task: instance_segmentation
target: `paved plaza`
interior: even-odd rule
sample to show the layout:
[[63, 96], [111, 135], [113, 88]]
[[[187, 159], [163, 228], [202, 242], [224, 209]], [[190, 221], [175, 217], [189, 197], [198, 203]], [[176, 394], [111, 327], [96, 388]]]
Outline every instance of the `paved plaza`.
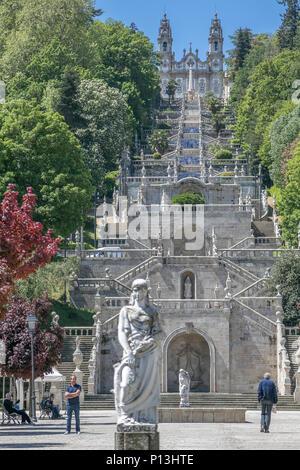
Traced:
[[[246, 415], [247, 422], [242, 424], [215, 424], [211, 423], [197, 424], [159, 424], [161, 450], [298, 450], [300, 446], [300, 412], [290, 412], [284, 411], [272, 416], [271, 430], [270, 434], [259, 433], [259, 427], [260, 415], [259, 411], [249, 411]], [[114, 411], [81, 411], [81, 435], [77, 436], [74, 431], [69, 435], [64, 435], [66, 420], [41, 420], [36, 426], [24, 425], [6, 425], [0, 426], [0, 450], [109, 450], [114, 450], [114, 438], [116, 415]]]

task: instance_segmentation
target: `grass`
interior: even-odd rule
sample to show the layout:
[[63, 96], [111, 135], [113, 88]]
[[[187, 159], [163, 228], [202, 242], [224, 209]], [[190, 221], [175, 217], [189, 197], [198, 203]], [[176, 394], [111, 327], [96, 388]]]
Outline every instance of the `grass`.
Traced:
[[52, 310], [56, 312], [59, 316], [59, 322], [60, 326], [64, 327], [83, 326], [93, 326], [93, 315], [96, 313], [83, 308], [77, 308], [68, 304], [66, 304], [60, 301], [52, 300], [51, 301], [53, 305]]

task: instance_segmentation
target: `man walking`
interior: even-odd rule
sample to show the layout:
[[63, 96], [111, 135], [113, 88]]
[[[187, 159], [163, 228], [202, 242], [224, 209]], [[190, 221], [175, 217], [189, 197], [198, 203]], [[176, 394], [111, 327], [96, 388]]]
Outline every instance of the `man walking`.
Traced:
[[261, 428], [260, 432], [269, 433], [269, 429], [271, 420], [271, 414], [273, 406], [278, 402], [277, 392], [275, 383], [270, 379], [271, 375], [270, 373], [266, 373], [263, 380], [259, 383], [258, 392], [258, 400], [261, 405]]
[[71, 430], [71, 423], [73, 411], [75, 415], [76, 429], [76, 434], [80, 435], [80, 420], [79, 416], [80, 410], [80, 403], [79, 398], [81, 390], [81, 386], [76, 383], [76, 377], [74, 374], [71, 378], [71, 384], [67, 387], [66, 391], [65, 396], [68, 400], [67, 405], [67, 426], [65, 434], [70, 434]]

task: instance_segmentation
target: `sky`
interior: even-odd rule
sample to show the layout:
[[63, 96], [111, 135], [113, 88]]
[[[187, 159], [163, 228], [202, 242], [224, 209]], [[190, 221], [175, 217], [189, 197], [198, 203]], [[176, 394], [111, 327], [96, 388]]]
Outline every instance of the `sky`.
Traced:
[[222, 22], [224, 37], [224, 53], [233, 47], [229, 38], [238, 28], [250, 28], [253, 33], [274, 33], [281, 23], [280, 13], [284, 11], [282, 6], [278, 5], [277, 0], [147, 0], [96, 0], [96, 7], [104, 10], [104, 14], [98, 19], [104, 21], [109, 18], [121, 21], [128, 26], [133, 22], [155, 45], [156, 50], [159, 25], [165, 10], [170, 21], [173, 34], [173, 48], [177, 60], [181, 59], [184, 48], [189, 49], [189, 43], [192, 42], [193, 51], [198, 48], [200, 59], [205, 60], [208, 47], [208, 38], [211, 21], [216, 10]]

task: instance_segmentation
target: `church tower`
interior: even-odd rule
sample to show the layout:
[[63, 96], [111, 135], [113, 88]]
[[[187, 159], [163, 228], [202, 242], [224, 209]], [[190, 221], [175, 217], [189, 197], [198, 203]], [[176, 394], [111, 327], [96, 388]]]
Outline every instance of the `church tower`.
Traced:
[[172, 33], [170, 25], [170, 21], [167, 18], [166, 12], [165, 13], [160, 25], [158, 40], [159, 51], [161, 55], [161, 59], [160, 72], [164, 74], [168, 74], [172, 69], [172, 58], [173, 54], [172, 47], [173, 42]]
[[217, 13], [215, 13], [215, 17], [212, 21], [209, 38], [209, 50], [207, 58], [211, 73], [210, 84], [210, 88], [216, 95], [220, 97], [222, 93], [222, 79], [219, 73], [223, 71], [224, 61], [223, 47], [224, 41], [223, 33], [220, 19], [218, 17]]

